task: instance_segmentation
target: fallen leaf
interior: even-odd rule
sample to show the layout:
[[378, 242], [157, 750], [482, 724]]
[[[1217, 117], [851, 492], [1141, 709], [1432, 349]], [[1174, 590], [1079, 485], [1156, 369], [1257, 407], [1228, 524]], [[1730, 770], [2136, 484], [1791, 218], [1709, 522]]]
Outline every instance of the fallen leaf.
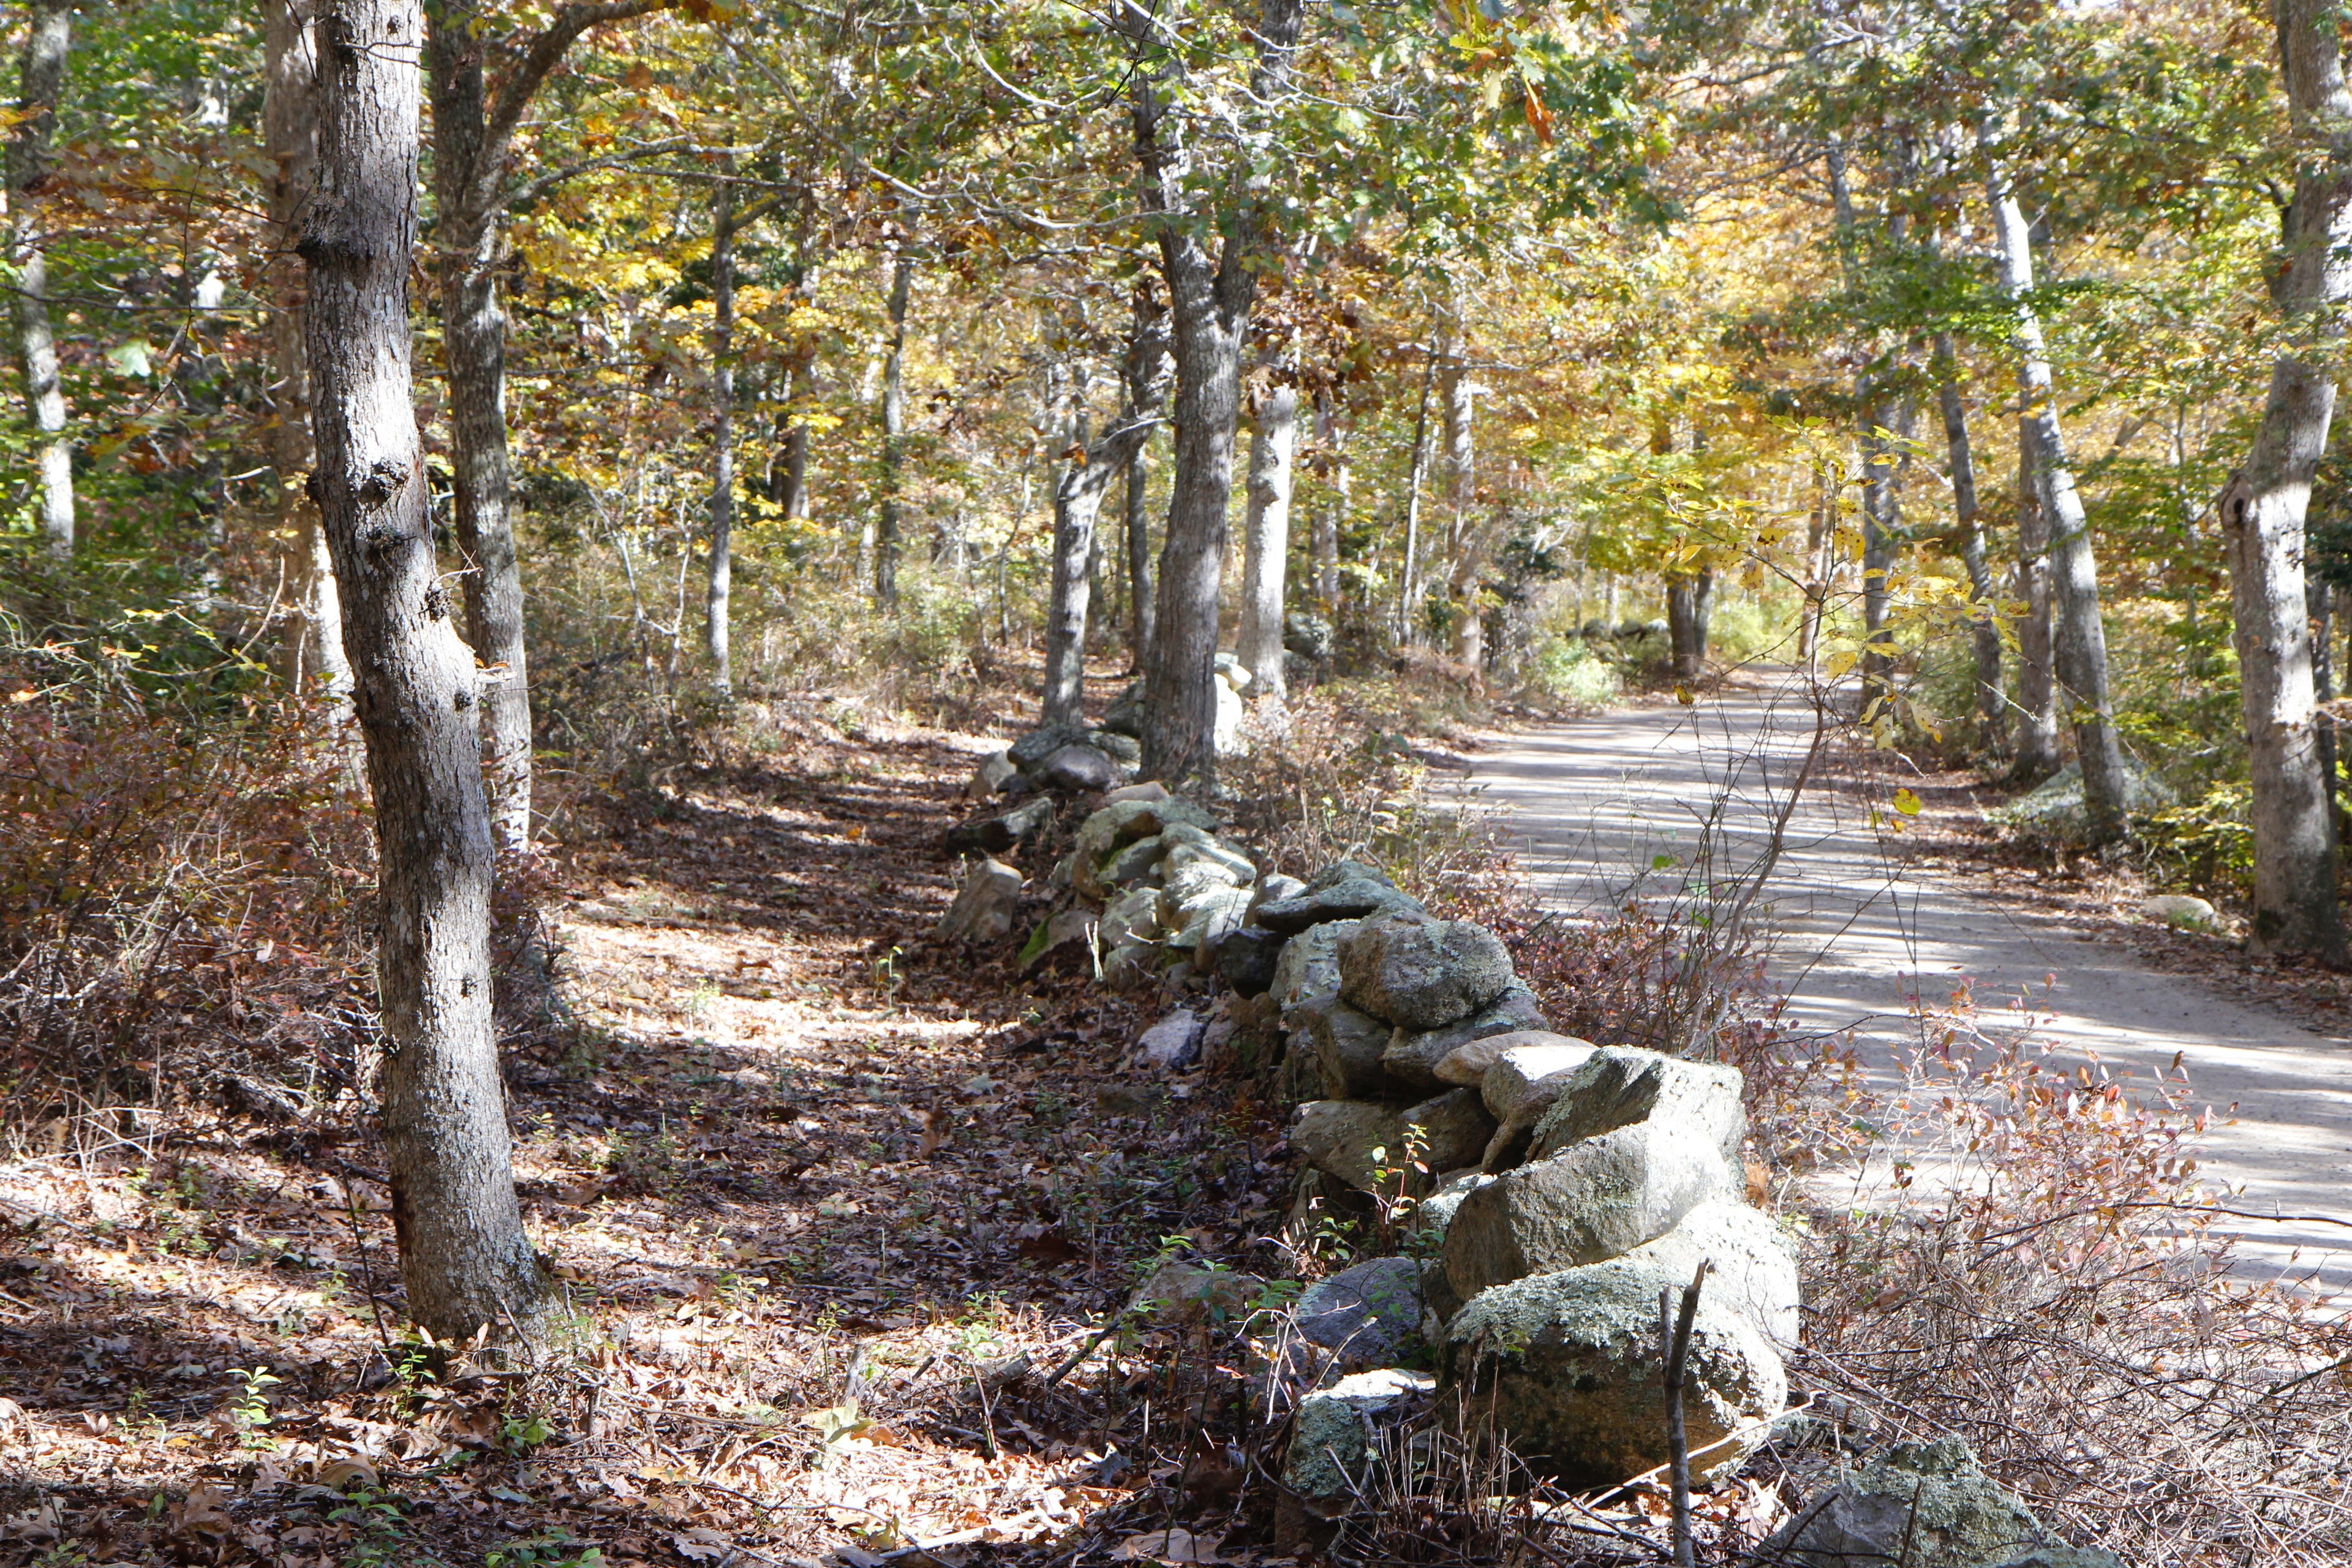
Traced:
[[706, 1527], [696, 1527], [673, 1536], [672, 1541], [673, 1549], [692, 1563], [715, 1563], [734, 1553], [730, 1539]]

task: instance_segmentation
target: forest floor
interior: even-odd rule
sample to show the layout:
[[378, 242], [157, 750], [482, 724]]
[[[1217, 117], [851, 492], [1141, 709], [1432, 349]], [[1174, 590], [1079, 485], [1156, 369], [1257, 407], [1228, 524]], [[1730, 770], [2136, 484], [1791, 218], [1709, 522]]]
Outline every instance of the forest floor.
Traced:
[[[865, 1547], [906, 1562], [1101, 1557], [1093, 1515], [1146, 1524], [1182, 1499], [1188, 1516], [1234, 1492], [1239, 1476], [1221, 1455], [1170, 1468], [1127, 1457], [1169, 1447], [1176, 1340], [1145, 1330], [1071, 1362], [1170, 1238], [1211, 1257], [1242, 1256], [1277, 1226], [1289, 1180], [1272, 1113], [1120, 1071], [1122, 1053], [1151, 1016], [1067, 973], [1016, 973], [1008, 954], [939, 948], [929, 930], [952, 891], [940, 843], [982, 742], [949, 733], [784, 713], [754, 750], [645, 796], [604, 800], [552, 854], [558, 1017], [509, 1050], [517, 1168], [531, 1232], [571, 1292], [573, 1340], [535, 1368], [495, 1372], [403, 1343], [380, 1148], [359, 1124], [257, 1127], [182, 1106], [115, 1139], [10, 1165], [0, 1186], [0, 1447], [29, 1457], [0, 1494], [0, 1564], [197, 1563], [320, 1568], [782, 1563]], [[1042, 885], [1052, 847], [1024, 867]]]
[[[2352, 1213], [2341, 1197], [2352, 1168], [2352, 1040], [2340, 976], [2250, 961], [2225, 938], [2177, 931], [2137, 917], [2141, 886], [2129, 870], [2023, 845], [1984, 816], [1999, 796], [1963, 773], [1922, 770], [1896, 753], [1863, 754], [1824, 747], [1813, 782], [1791, 812], [1765, 894], [1770, 911], [1770, 982], [1790, 1000], [1781, 1022], [1804, 1037], [1852, 1037], [1882, 1086], [1953, 1030], [1990, 1038], [2030, 1038], [2116, 1079], [2148, 1101], [2215, 1113], [2199, 1148], [2203, 1169], [2241, 1211], [2241, 1259], [2342, 1289], [2352, 1281]], [[1816, 720], [1795, 672], [1767, 668], [1742, 673], [1692, 705], [1659, 700], [1493, 737], [1472, 782], [1487, 803], [1511, 807], [1512, 836], [1532, 883], [1554, 907], [1591, 910], [1738, 879], [1761, 855], [1816, 732]]]

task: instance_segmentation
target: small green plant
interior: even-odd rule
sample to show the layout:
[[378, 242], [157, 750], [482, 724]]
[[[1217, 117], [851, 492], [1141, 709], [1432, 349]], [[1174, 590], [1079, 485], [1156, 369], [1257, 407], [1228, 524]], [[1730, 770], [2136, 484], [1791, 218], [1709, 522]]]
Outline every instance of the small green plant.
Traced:
[[243, 1387], [232, 1405], [232, 1418], [243, 1435], [242, 1445], [250, 1449], [274, 1449], [278, 1445], [263, 1432], [272, 1419], [266, 1391], [283, 1381], [265, 1368], [257, 1366], [250, 1369], [232, 1369]]
[[511, 1453], [519, 1457], [527, 1455], [549, 1441], [553, 1434], [537, 1413], [520, 1415], [509, 1415], [503, 1419], [501, 1433], [504, 1447]]
[[343, 1503], [329, 1511], [328, 1521], [346, 1527], [354, 1541], [342, 1558], [342, 1568], [416, 1568], [434, 1560], [416, 1552], [404, 1540], [404, 1521], [397, 1503], [385, 1494], [365, 1488], [354, 1489]]
[[561, 1527], [552, 1527], [516, 1540], [488, 1552], [484, 1559], [485, 1568], [606, 1568], [607, 1560], [598, 1546], [583, 1542]]

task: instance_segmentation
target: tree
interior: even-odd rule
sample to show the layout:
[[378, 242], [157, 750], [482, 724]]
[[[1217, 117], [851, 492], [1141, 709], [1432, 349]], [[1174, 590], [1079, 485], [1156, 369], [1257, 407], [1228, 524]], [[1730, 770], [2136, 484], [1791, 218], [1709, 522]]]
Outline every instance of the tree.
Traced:
[[43, 227], [43, 187], [52, 174], [57, 117], [68, 71], [73, 0], [32, 0], [22, 66], [18, 121], [9, 140], [7, 162], [11, 260], [16, 271], [14, 289], [19, 354], [26, 380], [26, 403], [37, 436], [39, 531], [47, 552], [59, 558], [69, 556], [75, 544], [76, 515], [71, 439], [66, 433], [66, 411], [48, 301], [47, 238]]
[[1294, 385], [1279, 384], [1268, 387], [1260, 398], [1254, 421], [1244, 518], [1241, 615], [1235, 657], [1252, 672], [1251, 695], [1280, 701], [1286, 695], [1284, 623], [1289, 519], [1295, 482], [1297, 395]]
[[542, 1317], [546, 1283], [520, 1222], [492, 1020], [488, 904], [496, 858], [472, 714], [482, 687], [436, 560], [421, 440], [415, 416], [408, 278], [415, 248], [419, 139], [417, 53], [424, 25], [418, 0], [329, 0], [320, 17], [319, 193], [305, 211], [299, 247], [310, 281], [305, 328], [318, 455], [315, 493], [343, 595], [344, 634], [374, 805], [380, 869], [378, 984], [385, 1050], [379, 1085], [402, 1272], [412, 1318], [438, 1338], [532, 1333]]
[[[1222, 197], [1205, 211], [1174, 96], [1184, 81], [1184, 60], [1169, 38], [1182, 39], [1182, 12], [1150, 12], [1136, 0], [1122, 0], [1115, 22], [1137, 56], [1130, 97], [1135, 153], [1143, 173], [1143, 203], [1159, 246], [1169, 300], [1177, 381], [1172, 491], [1160, 561], [1152, 660], [1146, 668], [1143, 770], [1173, 784], [1214, 772], [1214, 668], [1236, 431], [1241, 411], [1242, 357], [1261, 270], [1273, 252], [1276, 236], [1264, 197], [1244, 167], [1231, 170]], [[1247, 95], [1254, 113], [1265, 114], [1286, 95], [1305, 14], [1303, 0], [1263, 0], [1255, 27]], [[1213, 254], [1207, 240], [1213, 232], [1223, 237]]]
[[[467, 568], [463, 579], [469, 643], [490, 674], [480, 703], [494, 829], [502, 848], [524, 849], [531, 831], [532, 733], [521, 580], [513, 524], [506, 390], [507, 323], [499, 286], [502, 215], [508, 207], [514, 139], [532, 100], [573, 42], [593, 27], [659, 10], [667, 0], [590, 0], [560, 5], [543, 30], [518, 38], [494, 40], [480, 13], [448, 0], [427, 0], [425, 58], [430, 83], [434, 128], [435, 258], [448, 391], [448, 419], [457, 539]], [[493, 48], [509, 58], [509, 68], [493, 83], [484, 65]]]
[[1097, 520], [1110, 486], [1126, 473], [1131, 455], [1149, 438], [1159, 419], [1146, 407], [1088, 447], [1074, 454], [1055, 487], [1052, 589], [1047, 613], [1041, 722], [1046, 725], [1075, 725], [1082, 721], [1084, 660], [1093, 585], [1088, 567], [1097, 556]]
[[2305, 520], [2314, 475], [2326, 451], [2336, 395], [2335, 352], [2344, 334], [2336, 318], [2352, 289], [2352, 91], [2346, 83], [2340, 13], [2311, 0], [2273, 0], [2277, 42], [2293, 129], [2295, 168], [2293, 195], [2283, 216], [2280, 266], [2272, 274], [2274, 300], [2287, 328], [2287, 346], [2276, 359], [2252, 452], [2221, 500], [2249, 751], [2255, 867], [2252, 945], [2258, 952], [2306, 953], [2340, 964], [2347, 956], [2336, 893], [2336, 846], [2317, 729], [2305, 580]]
[[1953, 495], [1958, 550], [1969, 579], [1971, 598], [1980, 607], [1971, 618], [1979, 743], [1989, 752], [1999, 750], [2006, 731], [2000, 636], [1994, 612], [1994, 587], [1988, 560], [1970, 436], [1957, 369], [1957, 353], [1949, 332], [1937, 334], [1935, 355], [1939, 407], [1946, 436], [1949, 476]]
[[305, 355], [306, 311], [302, 265], [293, 251], [300, 212], [317, 187], [317, 65], [315, 19], [301, 13], [295, 0], [268, 0], [266, 9], [264, 135], [268, 165], [268, 213], [272, 247], [268, 270], [272, 384], [268, 449], [278, 488], [275, 526], [291, 607], [279, 638], [280, 673], [298, 690], [315, 689], [326, 698], [341, 719], [350, 717], [351, 670], [343, 651], [341, 607], [331, 554], [307, 481], [314, 462], [309, 376]]
[[2059, 424], [2051, 367], [2032, 293], [2034, 285], [2030, 227], [1998, 160], [1991, 164], [1987, 184], [2004, 292], [2011, 302], [2025, 442], [2031, 450], [2037, 503], [2049, 531], [2051, 572], [2057, 622], [2056, 674], [2074, 729], [2082, 772], [2090, 842], [2095, 847], [2118, 840], [2126, 833], [2125, 776], [2109, 694], [2106, 646], [2088, 524]]
[[[1127, 459], [1123, 489], [1125, 554], [1129, 593], [1129, 645], [1133, 668], [1139, 675], [1150, 668], [1156, 626], [1156, 574], [1150, 540], [1148, 479], [1150, 443], [1138, 442]], [[1160, 403], [1170, 371], [1166, 315], [1145, 279], [1139, 278], [1131, 290], [1131, 321], [1121, 367], [1125, 415], [1130, 420]]]
[[[876, 604], [887, 609], [897, 603], [906, 440], [904, 370], [906, 329], [913, 268], [911, 258], [901, 248], [892, 258], [887, 311], [888, 331], [882, 398], [881, 493], [874, 551], [872, 590]], [[1092, 536], [1091, 516], [1087, 525], [1090, 548]]]
[[705, 605], [706, 651], [710, 663], [713, 692], [723, 701], [732, 695], [730, 613], [731, 585], [735, 474], [735, 281], [734, 244], [739, 226], [731, 157], [713, 187], [713, 237], [710, 260], [713, 320], [711, 333], [712, 463]]

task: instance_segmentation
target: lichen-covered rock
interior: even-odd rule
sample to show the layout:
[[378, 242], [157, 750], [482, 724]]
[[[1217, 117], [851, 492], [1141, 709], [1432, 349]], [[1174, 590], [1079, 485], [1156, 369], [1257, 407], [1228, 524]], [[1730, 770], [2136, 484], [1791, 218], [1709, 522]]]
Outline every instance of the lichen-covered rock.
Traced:
[[1352, 1374], [1307, 1395], [1297, 1411], [1283, 1478], [1285, 1489], [1317, 1512], [1344, 1507], [1351, 1500], [1373, 1445], [1375, 1421], [1400, 1417], [1427, 1396], [1435, 1383], [1428, 1374], [1394, 1369], [1380, 1369]]
[[1492, 1125], [1473, 1091], [1456, 1090], [1402, 1110], [1361, 1100], [1323, 1100], [1300, 1106], [1291, 1129], [1290, 1143], [1311, 1165], [1361, 1190], [1394, 1195], [1425, 1194], [1434, 1185], [1429, 1173], [1456, 1170], [1475, 1155], [1491, 1133]]
[[1105, 952], [1102, 961], [1102, 977], [1105, 984], [1118, 991], [1134, 990], [1150, 983], [1155, 977], [1165, 951], [1156, 944], [1139, 941], [1128, 941], [1117, 944]]
[[1171, 879], [1195, 865], [1215, 867], [1230, 885], [1249, 886], [1255, 879], [1256, 869], [1253, 862], [1228, 845], [1206, 835], [1196, 840], [1171, 832], [1162, 835], [1169, 847], [1162, 872]]
[[1331, 921], [1357, 921], [1380, 913], [1421, 914], [1419, 903], [1384, 879], [1349, 879], [1318, 889], [1311, 881], [1304, 892], [1262, 904], [1256, 913], [1260, 922], [1271, 930], [1294, 934]]
[[1622, 1127], [1506, 1173], [1465, 1200], [1449, 1228], [1444, 1257], [1449, 1282], [1465, 1300], [1507, 1281], [1614, 1258], [1667, 1233], [1698, 1205], [1733, 1194], [1738, 1189], [1719, 1151], [1704, 1131], [1669, 1121]]
[[1434, 1190], [1410, 1211], [1406, 1224], [1415, 1235], [1414, 1250], [1435, 1260], [1421, 1269], [1420, 1281], [1424, 1304], [1442, 1325], [1464, 1304], [1451, 1286], [1441, 1261], [1444, 1237], [1453, 1218], [1470, 1194], [1496, 1178], [1473, 1169], [1442, 1174]]
[[1072, 908], [1056, 912], [1036, 929], [1018, 954], [1018, 968], [1026, 973], [1057, 950], [1067, 948], [1091, 949], [1097, 929], [1097, 916], [1085, 908]]
[[[1501, 1039], [1527, 1041], [1500, 1052], [1479, 1083], [1483, 1100], [1500, 1124], [1481, 1162], [1484, 1169], [1501, 1172], [1524, 1161], [1536, 1127], [1598, 1047], [1573, 1037], [1531, 1032]], [[1455, 1053], [1457, 1057], [1488, 1044], [1482, 1041]]]
[[1169, 947], [1194, 952], [1196, 967], [1206, 970], [1212, 967], [1218, 949], [1229, 934], [1239, 928], [1248, 903], [1247, 889], [1227, 886], [1213, 886], [1185, 898], [1170, 917], [1167, 892], [1162, 893], [1162, 918], [1173, 926], [1172, 933], [1166, 939]]
[[1007, 751], [999, 751], [984, 757], [977, 765], [966, 791], [967, 795], [977, 800], [985, 800], [996, 795], [1003, 785], [1019, 774], [1020, 769]]
[[2058, 1544], [2020, 1500], [1987, 1477], [1970, 1448], [1957, 1436], [1947, 1436], [1925, 1444], [1898, 1444], [1807, 1502], [1760, 1550], [1762, 1560], [1798, 1568], [1848, 1568], [1854, 1564], [1906, 1564], [1907, 1568], [1987, 1568], [2034, 1560], [2032, 1553]]
[[1729, 1163], [1738, 1163], [1746, 1129], [1741, 1075], [1736, 1068], [1688, 1061], [1651, 1051], [1611, 1047], [1596, 1052], [1561, 1090], [1551, 1109], [1535, 1127], [1530, 1159], [1538, 1162], [1577, 1142], [1645, 1121], [1671, 1121], [1704, 1131]]
[[1314, 1044], [1325, 1094], [1336, 1098], [1366, 1099], [1378, 1095], [1390, 1087], [1381, 1061], [1391, 1031], [1388, 1026], [1331, 996], [1318, 1005], [1301, 1009], [1305, 1028]]
[[[1141, 746], [1137, 739], [1119, 731], [1099, 728], [1087, 731], [1083, 737], [1083, 742], [1106, 755], [1120, 765], [1123, 771], [1136, 767], [1141, 761]], [[1156, 798], [1166, 798], [1165, 787], [1160, 785], [1161, 795]]]
[[1108, 948], [1129, 942], [1150, 942], [1160, 934], [1158, 889], [1139, 887], [1118, 893], [1106, 903], [1099, 918], [1099, 941]]
[[[1444, 1362], [1448, 1380], [1471, 1394], [1466, 1408], [1494, 1420], [1521, 1458], [1579, 1487], [1619, 1483], [1667, 1461], [1658, 1292], [1688, 1285], [1647, 1264], [1622, 1258], [1517, 1280], [1475, 1296], [1446, 1326]], [[1703, 1479], [1736, 1470], [1786, 1405], [1787, 1375], [1776, 1351], [1742, 1317], [1701, 1293], [1682, 1393], [1694, 1474]]]
[[1279, 873], [1269, 872], [1261, 876], [1255, 890], [1252, 910], [1253, 917], [1258, 907], [1270, 902], [1277, 902], [1305, 892], [1306, 884], [1300, 879]]
[[1422, 1305], [1419, 1266], [1409, 1258], [1389, 1257], [1370, 1259], [1328, 1277], [1303, 1293], [1293, 1312], [1297, 1331], [1307, 1342], [1334, 1352], [1343, 1369], [1391, 1365], [1417, 1343]]
[[1650, 1263], [1665, 1274], [1688, 1281], [1703, 1258], [1710, 1267], [1701, 1294], [1740, 1314], [1779, 1348], [1796, 1345], [1801, 1328], [1800, 1282], [1796, 1263], [1778, 1226], [1765, 1214], [1737, 1201], [1718, 1200], [1698, 1205], [1666, 1234], [1623, 1255], [1627, 1259]]
[[2102, 1549], [2063, 1546], [2032, 1547], [2021, 1553], [2003, 1560], [1992, 1568], [2127, 1568], [2122, 1559]]
[[1507, 1052], [1527, 1047], [1556, 1047], [1577, 1049], [1576, 1060], [1566, 1065], [1580, 1065], [1595, 1047], [1586, 1042], [1538, 1027], [1472, 1037], [1440, 1058], [1433, 1069], [1440, 1082], [1454, 1086], [1478, 1087], [1487, 1093], [1490, 1108], [1494, 1109], [1493, 1092], [1486, 1090], [1487, 1076]]
[[1439, 1028], [1423, 1030], [1395, 1029], [1384, 1052], [1384, 1064], [1391, 1076], [1406, 1085], [1423, 1089], [1473, 1086], [1479, 1079], [1446, 1079], [1437, 1072], [1438, 1066], [1471, 1042], [1488, 1037], [1516, 1035], [1544, 1028], [1549, 1024], [1531, 991], [1514, 983], [1490, 1004], [1468, 1016]]
[[1024, 773], [1033, 773], [1053, 753], [1066, 745], [1082, 742], [1085, 735], [1084, 726], [1053, 725], [1039, 728], [1016, 739], [1008, 749], [1009, 758]]
[[970, 861], [963, 884], [936, 930], [943, 939], [969, 942], [999, 942], [1010, 934], [1024, 880], [1016, 869], [992, 858], [982, 858]]
[[1485, 928], [1467, 921], [1438, 921], [1391, 915], [1366, 921], [1339, 944], [1341, 994], [1352, 1005], [1409, 1031], [1435, 1030], [1474, 1015], [1498, 1000], [1514, 982], [1509, 954], [1498, 939]]
[[1137, 1040], [1133, 1055], [1136, 1062], [1160, 1071], [1175, 1071], [1190, 1066], [1200, 1058], [1206, 1026], [1203, 1018], [1189, 1008], [1176, 1008], [1148, 1028]]
[[1073, 843], [1076, 858], [1080, 866], [1098, 866], [1114, 849], [1140, 839], [1160, 836], [1171, 825], [1184, 825], [1204, 831], [1214, 828], [1214, 818], [1201, 806], [1178, 797], [1154, 800], [1130, 799], [1111, 803], [1088, 816], [1079, 827]]
[[[1156, 835], [1123, 846], [1101, 860], [1090, 878], [1091, 884], [1102, 890], [1100, 896], [1108, 897], [1111, 891], [1142, 882], [1157, 888], [1160, 880], [1160, 867], [1168, 848], [1160, 837]], [[1078, 890], [1085, 893], [1087, 887], [1080, 885]]]
[[1239, 997], [1262, 996], [1273, 983], [1285, 938], [1247, 922], [1244, 910], [1244, 923], [1224, 940], [1218, 949], [1217, 973]]
[[1161, 1265], [1137, 1290], [1131, 1300], [1134, 1309], [1157, 1325], [1171, 1326], [1205, 1321], [1221, 1324], [1238, 1323], [1249, 1314], [1265, 1289], [1265, 1282], [1256, 1277], [1226, 1269], [1173, 1261]]
[[1337, 952], [1338, 942], [1357, 928], [1354, 921], [1337, 921], [1317, 926], [1289, 938], [1284, 945], [1270, 992], [1281, 1010], [1286, 1027], [1298, 1028], [1297, 1011], [1325, 998], [1337, 999], [1339, 983]]

